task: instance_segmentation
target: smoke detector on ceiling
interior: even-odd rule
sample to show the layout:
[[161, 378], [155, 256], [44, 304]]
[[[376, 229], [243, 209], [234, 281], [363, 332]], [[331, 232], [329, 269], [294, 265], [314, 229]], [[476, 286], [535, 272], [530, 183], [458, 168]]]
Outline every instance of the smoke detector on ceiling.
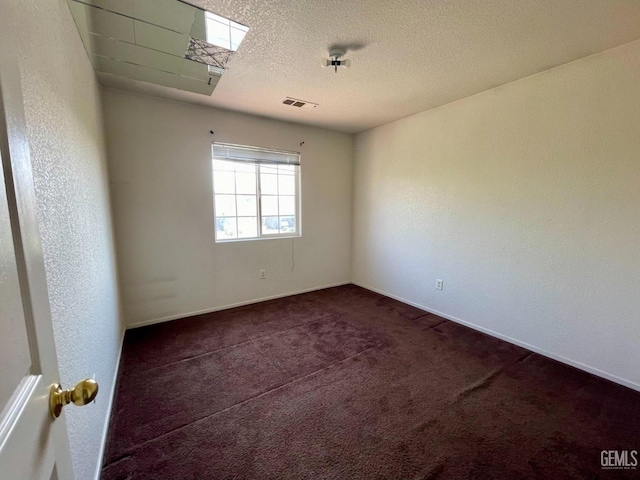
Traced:
[[297, 108], [308, 109], [313, 109], [319, 106], [315, 103], [288, 97], [287, 96], [282, 103], [285, 105]]
[[350, 68], [351, 64], [351, 60], [341, 58], [346, 54], [344, 50], [338, 48], [334, 48], [329, 51], [329, 59], [324, 59], [322, 63], [322, 67], [334, 67], [336, 74], [338, 67]]

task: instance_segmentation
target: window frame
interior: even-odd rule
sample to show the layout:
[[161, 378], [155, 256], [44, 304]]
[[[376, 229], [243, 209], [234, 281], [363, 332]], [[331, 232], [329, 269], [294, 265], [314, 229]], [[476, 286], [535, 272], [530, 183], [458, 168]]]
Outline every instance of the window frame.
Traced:
[[[291, 238], [297, 238], [302, 236], [301, 199], [301, 156], [299, 152], [285, 151], [252, 146], [225, 144], [212, 142], [211, 163], [212, 194], [214, 229], [214, 243], [222, 243]], [[289, 165], [285, 163], [238, 160], [216, 157], [213, 152], [215, 144], [249, 149], [260, 152], [273, 152], [297, 156], [300, 164], [291, 164], [294, 178], [295, 232], [289, 232], [273, 234], [262, 234], [262, 205], [261, 168], [270, 166]], [[256, 205], [257, 237], [218, 238], [216, 224], [217, 218], [234, 218], [236, 222], [236, 236], [238, 232], [238, 218], [249, 218], [238, 215], [237, 200], [238, 195], [243, 195], [237, 193], [237, 182], [234, 186], [235, 194], [220, 193], [217, 195], [233, 195], [236, 206], [235, 211], [236, 215], [227, 217], [217, 216], [216, 205], [215, 173], [223, 170], [214, 170], [213, 160], [226, 161], [236, 164], [255, 165]], [[282, 196], [279, 192], [275, 196], [278, 200]], [[234, 180], [237, 172], [234, 167]], [[288, 215], [278, 215], [279, 218]]]

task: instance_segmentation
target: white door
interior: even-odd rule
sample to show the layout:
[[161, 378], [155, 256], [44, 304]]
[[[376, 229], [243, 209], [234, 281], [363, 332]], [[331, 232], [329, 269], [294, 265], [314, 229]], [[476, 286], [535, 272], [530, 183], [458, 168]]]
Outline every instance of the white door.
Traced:
[[0, 0], [0, 152], [2, 167], [0, 174], [0, 480], [64, 480], [72, 478], [68, 440], [64, 418], [53, 419], [49, 412], [49, 391], [52, 384], [58, 382], [58, 370], [38, 225], [17, 58], [15, 26], [10, 1]]

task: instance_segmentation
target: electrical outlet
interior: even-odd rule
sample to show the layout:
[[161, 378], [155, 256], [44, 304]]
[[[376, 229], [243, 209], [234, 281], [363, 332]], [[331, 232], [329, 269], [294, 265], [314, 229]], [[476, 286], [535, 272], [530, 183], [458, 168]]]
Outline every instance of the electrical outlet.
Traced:
[[443, 280], [441, 279], [437, 279], [436, 282], [436, 286], [435, 284], [436, 289], [441, 290], [443, 290]]
[[259, 278], [262, 279], [266, 279], [266, 271], [265, 269], [261, 269], [259, 273]]

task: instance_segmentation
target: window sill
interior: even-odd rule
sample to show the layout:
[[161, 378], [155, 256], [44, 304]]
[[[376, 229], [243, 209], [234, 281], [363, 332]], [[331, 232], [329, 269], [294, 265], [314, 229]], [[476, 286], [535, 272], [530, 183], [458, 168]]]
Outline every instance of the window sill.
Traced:
[[260, 241], [267, 240], [290, 239], [300, 238], [303, 235], [299, 234], [284, 234], [280, 235], [276, 235], [265, 237], [242, 238], [219, 240], [215, 240], [215, 244], [233, 243], [240, 242]]

